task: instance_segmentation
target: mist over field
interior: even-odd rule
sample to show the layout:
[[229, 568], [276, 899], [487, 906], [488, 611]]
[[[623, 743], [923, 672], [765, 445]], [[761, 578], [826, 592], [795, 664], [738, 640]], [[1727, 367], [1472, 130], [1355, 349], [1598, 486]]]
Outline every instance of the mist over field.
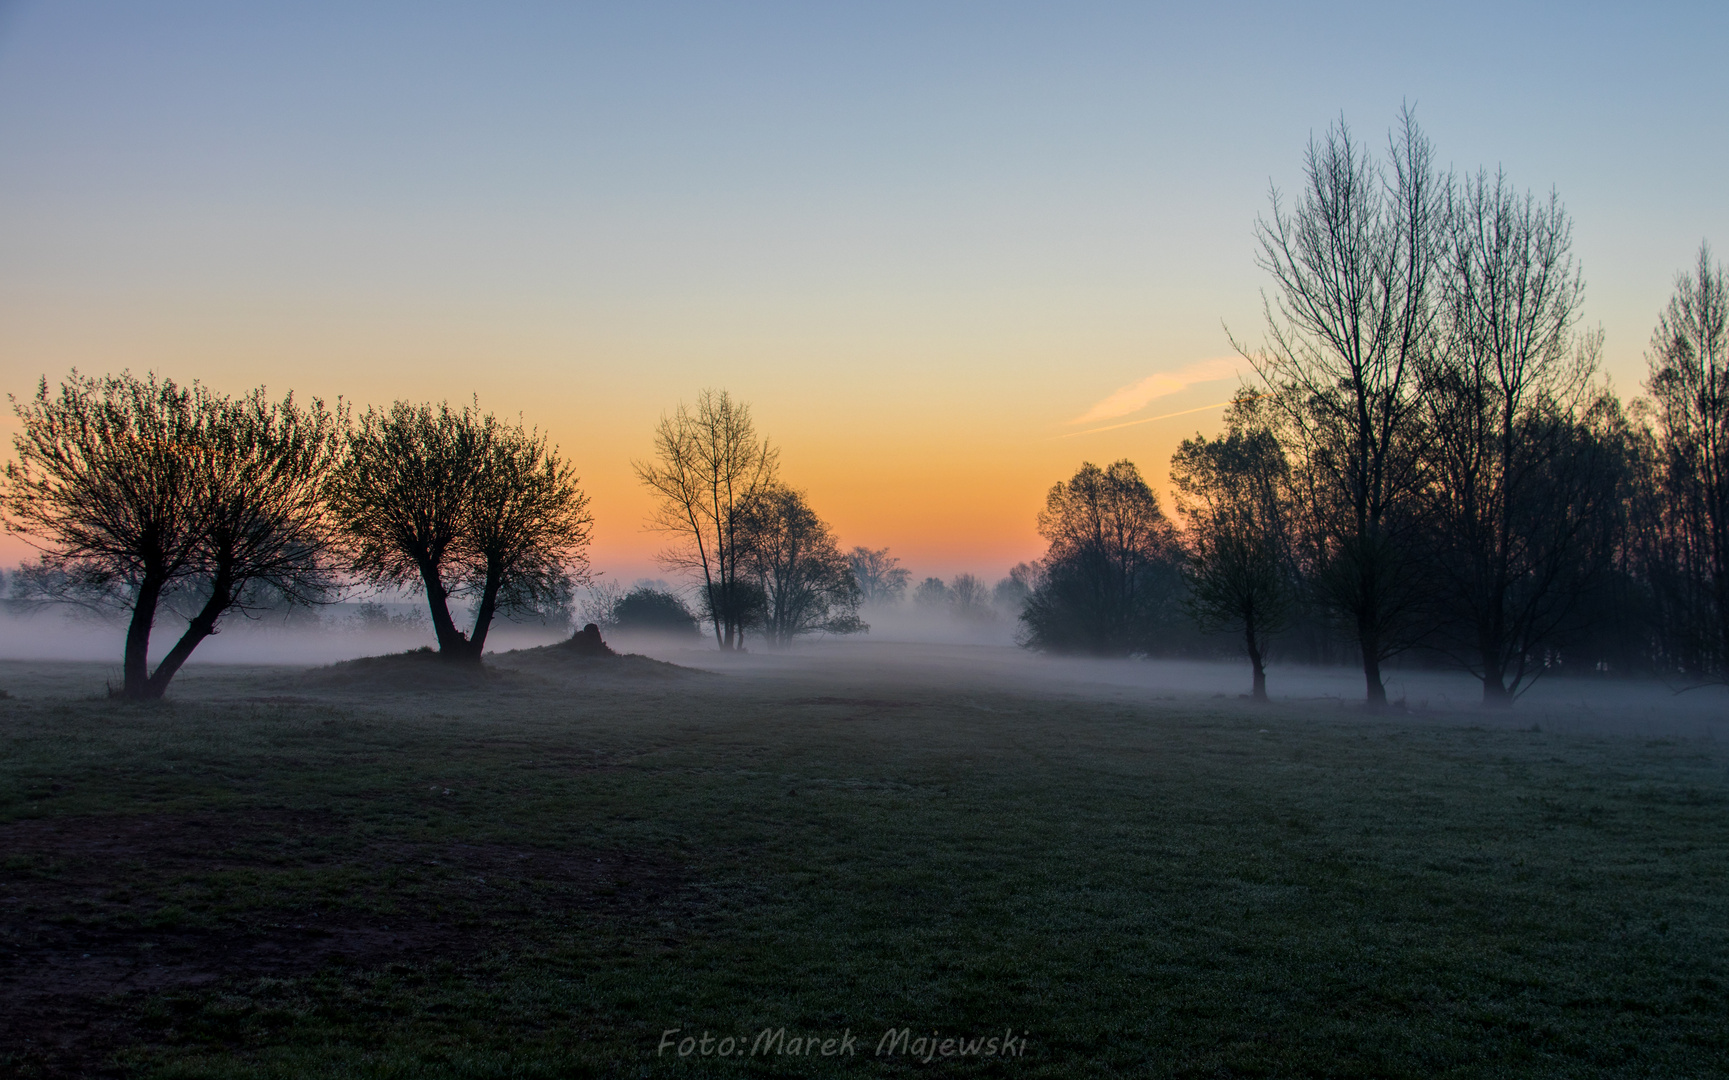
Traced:
[[[1018, 647], [1010, 618], [961, 619], [910, 604], [866, 608], [870, 632], [802, 641], [790, 648], [721, 653], [708, 635], [678, 637], [650, 632], [611, 631], [605, 639], [617, 650], [744, 680], [800, 674], [846, 681], [866, 693], [872, 685], [916, 685], [957, 692], [986, 687], [999, 691], [1062, 694], [1103, 701], [1129, 702], [1234, 700], [1247, 697], [1249, 671], [1240, 659], [1098, 658], [1044, 655]], [[1386, 684], [1396, 712], [1412, 722], [1644, 737], [1729, 740], [1729, 686], [1635, 678], [1555, 675], [1539, 679], [1511, 710], [1484, 710], [1478, 680], [1434, 665], [1389, 667]], [[318, 618], [235, 620], [203, 646], [185, 674], [195, 679], [203, 669], [230, 666], [304, 668], [425, 648], [435, 643], [426, 625], [370, 626], [338, 613]], [[118, 681], [116, 653], [125, 625], [83, 613], [51, 609], [26, 614], [0, 612], [0, 657], [15, 661], [94, 663]], [[1268, 665], [1270, 696], [1277, 703], [1336, 706], [1347, 714], [1361, 709], [1361, 674], [1355, 667], [1274, 662]], [[569, 627], [509, 624], [489, 639], [489, 657], [540, 648], [568, 639]], [[163, 638], [170, 641], [176, 624], [165, 620]]]

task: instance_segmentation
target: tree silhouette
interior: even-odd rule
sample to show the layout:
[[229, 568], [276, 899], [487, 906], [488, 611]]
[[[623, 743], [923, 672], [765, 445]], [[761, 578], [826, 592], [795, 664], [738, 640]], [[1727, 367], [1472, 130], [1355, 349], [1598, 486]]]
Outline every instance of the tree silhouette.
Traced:
[[1597, 535], [1612, 515], [1617, 490], [1609, 452], [1597, 428], [1607, 416], [1606, 394], [1594, 385], [1599, 337], [1573, 334], [1583, 294], [1583, 282], [1570, 254], [1571, 222], [1554, 194], [1543, 200], [1515, 192], [1502, 175], [1466, 179], [1450, 208], [1442, 285], [1441, 344], [1423, 363], [1422, 420], [1431, 558], [1425, 560], [1439, 601], [1433, 643], [1481, 681], [1485, 706], [1506, 707], [1542, 668], [1535, 663], [1558, 639], [1582, 597], [1605, 567]]
[[718, 646], [725, 650], [739, 647], [754, 612], [760, 610], [760, 595], [743, 580], [742, 552], [736, 534], [739, 504], [775, 481], [779, 455], [767, 440], [757, 438], [748, 405], [734, 401], [726, 391], [702, 390], [693, 409], [681, 403], [672, 415], [662, 417], [655, 431], [654, 460], [632, 462], [639, 480], [657, 495], [658, 505], [649, 527], [676, 537], [676, 546], [660, 554], [663, 564], [701, 574], [704, 609], [713, 622]]
[[[423, 589], [441, 655], [454, 660], [479, 660], [493, 616], [501, 608], [516, 609], [567, 598], [572, 581], [584, 577], [591, 519], [572, 470], [537, 432], [502, 423], [473, 404], [459, 409], [396, 402], [389, 410], [369, 409], [349, 433], [346, 456], [328, 487], [328, 503], [336, 526], [347, 546], [350, 571], [375, 583]], [[477, 598], [471, 632], [458, 630], [448, 606], [452, 596]]]
[[1113, 655], [1152, 650], [1172, 613], [1181, 590], [1179, 550], [1173, 530], [1159, 507], [1157, 497], [1131, 462], [1123, 460], [1103, 469], [1085, 462], [1071, 480], [1053, 486], [1038, 520], [1039, 533], [1049, 542], [1043, 583], [1029, 598], [1021, 618], [1028, 628], [1028, 644], [1039, 649]]
[[899, 565], [899, 559], [890, 555], [888, 546], [876, 550], [856, 545], [846, 557], [860, 591], [863, 604], [890, 604], [899, 602], [904, 596], [911, 576], [910, 571]]
[[1172, 479], [1178, 493], [1178, 508], [1186, 520], [1188, 607], [1202, 629], [1240, 631], [1251, 663], [1253, 700], [1267, 701], [1264, 661], [1268, 636], [1284, 627], [1296, 602], [1296, 589], [1289, 515], [1289, 467], [1273, 432], [1256, 423], [1256, 397], [1244, 391], [1227, 417], [1227, 433], [1212, 441], [1199, 436], [1183, 442], [1172, 460]]
[[1647, 386], [1657, 406], [1659, 474], [1669, 518], [1670, 557], [1676, 573], [1675, 593], [1682, 612], [1677, 629], [1688, 638], [1702, 673], [1721, 678], [1729, 671], [1729, 282], [1722, 265], [1711, 263], [1709, 247], [1701, 244], [1694, 271], [1678, 276], [1674, 293], [1655, 330], [1648, 358], [1650, 372]]
[[[319, 497], [321, 485], [339, 450], [338, 419], [317, 402], [302, 409], [289, 397], [272, 404], [260, 388], [239, 399], [224, 398], [197, 384], [187, 389], [152, 374], [141, 380], [127, 373], [94, 380], [74, 373], [51, 396], [45, 378], [30, 402], [13, 404], [22, 429], [14, 440], [16, 459], [7, 469], [5, 500], [9, 528], [43, 547], [42, 569], [74, 588], [114, 595], [130, 612], [119, 696], [137, 699], [159, 698], [198, 644], [215, 633], [224, 614], [275, 598], [296, 602], [316, 600], [332, 585]], [[195, 609], [184, 632], [152, 672], [148, 665], [149, 639], [164, 596], [175, 588], [193, 597]]]
[[801, 635], [817, 632], [850, 633], [868, 629], [856, 616], [862, 593], [846, 557], [842, 554], [831, 530], [811, 509], [803, 493], [778, 484], [757, 489], [737, 505], [735, 531], [743, 573], [755, 585], [762, 602], [762, 626], [771, 643], [784, 647]]
[[1360, 649], [1369, 706], [1387, 704], [1380, 664], [1413, 644], [1427, 592], [1413, 542], [1422, 529], [1420, 494], [1426, 481], [1419, 434], [1418, 364], [1435, 345], [1438, 273], [1442, 257], [1443, 186], [1432, 165], [1432, 150], [1407, 109], [1391, 147], [1392, 178], [1340, 122], [1307, 149], [1303, 194], [1289, 212], [1275, 191], [1271, 217], [1259, 221], [1260, 265], [1273, 277], [1277, 300], [1265, 302], [1268, 343], [1260, 350], [1237, 346], [1266, 383], [1279, 418], [1278, 436], [1293, 458], [1308, 575], [1317, 595], [1351, 631]]

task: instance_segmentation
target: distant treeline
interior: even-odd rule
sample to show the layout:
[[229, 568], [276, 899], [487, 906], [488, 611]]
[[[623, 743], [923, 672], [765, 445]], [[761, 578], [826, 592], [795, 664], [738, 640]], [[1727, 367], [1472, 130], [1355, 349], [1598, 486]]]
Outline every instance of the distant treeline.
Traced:
[[1704, 246], [1658, 320], [1649, 353], [1648, 398], [1624, 406], [1599, 375], [1600, 334], [1579, 328], [1584, 284], [1571, 250], [1571, 222], [1556, 196], [1521, 193], [1502, 175], [1446, 176], [1408, 113], [1382, 161], [1340, 124], [1308, 148], [1303, 189], [1259, 222], [1260, 264], [1272, 279], [1263, 346], [1238, 345], [1258, 377], [1239, 391], [1220, 437], [1187, 440], [1171, 462], [1184, 530], [1174, 529], [1132, 463], [1088, 466], [1052, 491], [1039, 525], [1051, 548], [1024, 616], [1033, 646], [1111, 654], [1181, 651], [1193, 626], [1238, 634], [1252, 664], [1255, 695], [1265, 696], [1263, 657], [1273, 634], [1292, 658], [1361, 662], [1371, 706], [1386, 703], [1381, 664], [1403, 652], [1454, 665], [1481, 679], [1485, 704], [1504, 705], [1545, 671], [1642, 673], [1697, 684], [1724, 680], [1729, 661], [1729, 292]]

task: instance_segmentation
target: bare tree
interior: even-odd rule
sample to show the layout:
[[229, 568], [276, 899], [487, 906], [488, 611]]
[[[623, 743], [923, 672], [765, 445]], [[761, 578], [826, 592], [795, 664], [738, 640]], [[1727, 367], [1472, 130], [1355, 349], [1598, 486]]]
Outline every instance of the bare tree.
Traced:
[[1252, 696], [1255, 701], [1267, 701], [1264, 659], [1269, 635], [1285, 627], [1296, 598], [1288, 504], [1290, 473], [1282, 448], [1270, 430], [1256, 422], [1256, 398], [1244, 391], [1228, 416], [1228, 432], [1213, 441], [1199, 436], [1182, 443], [1171, 465], [1179, 512], [1186, 518], [1188, 607], [1202, 629], [1241, 632], [1252, 669]]
[[681, 403], [671, 416], [663, 416], [655, 432], [655, 460], [632, 462], [639, 480], [656, 494], [659, 504], [649, 527], [676, 537], [676, 546], [660, 555], [665, 565], [700, 574], [705, 608], [713, 622], [718, 646], [728, 650], [739, 647], [757, 599], [745, 585], [736, 533], [738, 505], [775, 481], [779, 455], [766, 438], [757, 438], [748, 405], [734, 401], [726, 391], [703, 390], [692, 409]]
[[1024, 610], [1026, 601], [1042, 582], [1044, 567], [1042, 562], [1037, 560], [1030, 562], [1020, 562], [1010, 569], [1008, 575], [997, 582], [992, 591], [992, 603], [999, 609], [1017, 619]]
[[[370, 409], [348, 435], [346, 456], [327, 490], [333, 520], [347, 543], [350, 570], [376, 583], [417, 587], [425, 592], [440, 653], [453, 660], [479, 660], [494, 613], [568, 598], [572, 577], [584, 577], [591, 517], [571, 470], [537, 433], [503, 423], [471, 404], [459, 410], [397, 402], [388, 411]], [[458, 630], [450, 610], [450, 599], [467, 595], [478, 598], [470, 633]]]
[[1505, 708], [1541, 670], [1540, 655], [1566, 624], [1579, 598], [1605, 566], [1588, 554], [1604, 549], [1593, 540], [1616, 496], [1611, 458], [1589, 424], [1601, 392], [1593, 385], [1599, 338], [1572, 333], [1583, 295], [1583, 282], [1570, 253], [1571, 222], [1553, 192], [1545, 199], [1515, 192], [1502, 174], [1479, 173], [1461, 186], [1450, 210], [1443, 293], [1444, 343], [1425, 363], [1423, 411], [1434, 556], [1428, 563], [1443, 606], [1436, 644], [1482, 681], [1484, 705]]
[[852, 633], [869, 629], [856, 616], [862, 592], [831, 530], [810, 507], [803, 493], [775, 483], [754, 491], [737, 505], [735, 534], [743, 576], [750, 578], [762, 600], [762, 629], [773, 644], [784, 647], [801, 635], [817, 632]]
[[899, 566], [899, 559], [890, 555], [890, 548], [872, 549], [856, 545], [847, 556], [848, 562], [861, 591], [861, 599], [864, 604], [890, 604], [899, 602], [904, 596], [910, 580], [910, 570]]
[[955, 617], [971, 622], [988, 623], [996, 619], [991, 590], [983, 579], [970, 573], [961, 573], [950, 579], [947, 588], [947, 599], [951, 612]]
[[1706, 616], [1691, 618], [1704, 673], [1721, 679], [1729, 670], [1729, 281], [1721, 264], [1712, 265], [1708, 246], [1701, 244], [1694, 272], [1679, 274], [1674, 295], [1659, 320], [1648, 356], [1648, 388], [1656, 404], [1664, 488], [1673, 514], [1677, 544], [1674, 556], [1682, 579], [1701, 602], [1689, 606]]
[[[10, 527], [43, 547], [42, 568], [75, 588], [114, 595], [130, 610], [120, 696], [138, 699], [158, 698], [198, 644], [216, 632], [223, 614], [253, 605], [272, 595], [300, 603], [319, 598], [331, 582], [318, 493], [336, 453], [338, 420], [318, 402], [300, 409], [290, 397], [272, 404], [260, 389], [234, 401], [195, 384], [187, 390], [152, 374], [141, 380], [127, 373], [98, 380], [72, 374], [52, 396], [44, 379], [32, 401], [13, 406], [23, 428], [14, 440], [17, 460], [8, 466], [5, 501]], [[192, 596], [194, 610], [182, 635], [153, 671], [148, 666], [149, 639], [163, 598], [176, 588]]]
[[1268, 341], [1260, 350], [1237, 346], [1264, 380], [1280, 419], [1279, 440], [1294, 454], [1293, 473], [1303, 519], [1309, 575], [1321, 600], [1352, 632], [1360, 649], [1370, 707], [1387, 703], [1380, 664], [1411, 645], [1424, 592], [1411, 541], [1420, 528], [1420, 493], [1425, 482], [1419, 444], [1418, 365], [1435, 345], [1437, 273], [1441, 258], [1445, 184], [1434, 169], [1430, 145], [1407, 109], [1390, 146], [1391, 177], [1341, 121], [1307, 149], [1303, 195], [1289, 212], [1275, 190], [1270, 218], [1258, 222], [1259, 265], [1272, 276], [1277, 299], [1264, 304]]

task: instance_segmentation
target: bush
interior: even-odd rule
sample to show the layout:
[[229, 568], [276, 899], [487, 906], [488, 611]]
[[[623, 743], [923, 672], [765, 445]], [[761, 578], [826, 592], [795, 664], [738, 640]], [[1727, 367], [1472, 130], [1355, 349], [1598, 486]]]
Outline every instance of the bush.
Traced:
[[621, 597], [613, 607], [609, 621], [615, 630], [627, 632], [639, 632], [693, 638], [699, 636], [697, 618], [676, 594], [647, 587], [639, 587]]

